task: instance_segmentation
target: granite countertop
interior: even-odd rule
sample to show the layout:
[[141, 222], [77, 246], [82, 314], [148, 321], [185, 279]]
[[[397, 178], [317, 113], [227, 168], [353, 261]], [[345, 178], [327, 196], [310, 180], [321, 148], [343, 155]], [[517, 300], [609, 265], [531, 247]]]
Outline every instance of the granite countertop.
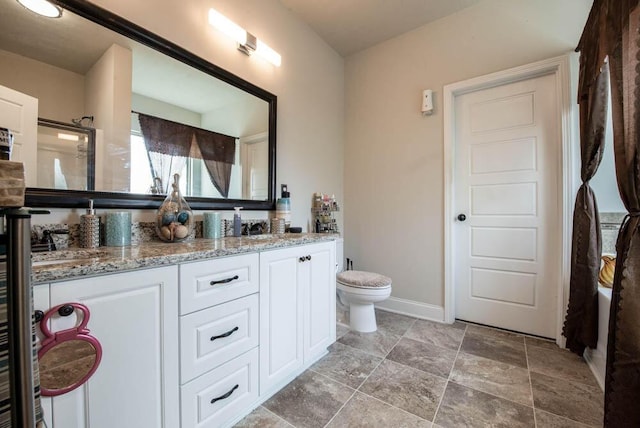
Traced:
[[45, 253], [32, 253], [32, 283], [43, 283], [144, 268], [151, 268], [232, 255], [255, 252], [335, 240], [339, 238], [339, 234], [310, 234], [292, 234], [244, 236], [240, 238], [228, 237], [220, 239], [196, 239], [180, 243], [171, 243], [155, 242], [125, 247], [101, 247], [94, 249], [68, 249]]

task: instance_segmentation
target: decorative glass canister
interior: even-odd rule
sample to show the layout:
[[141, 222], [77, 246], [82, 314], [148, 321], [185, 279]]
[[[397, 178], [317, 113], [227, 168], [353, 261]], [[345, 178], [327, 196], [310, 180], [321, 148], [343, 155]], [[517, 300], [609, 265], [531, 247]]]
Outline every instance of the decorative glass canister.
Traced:
[[175, 174], [171, 192], [164, 201], [157, 212], [156, 223], [156, 231], [160, 239], [166, 242], [178, 242], [183, 241], [191, 236], [194, 230], [195, 223], [192, 211], [184, 198], [183, 198], [179, 189], [179, 174]]

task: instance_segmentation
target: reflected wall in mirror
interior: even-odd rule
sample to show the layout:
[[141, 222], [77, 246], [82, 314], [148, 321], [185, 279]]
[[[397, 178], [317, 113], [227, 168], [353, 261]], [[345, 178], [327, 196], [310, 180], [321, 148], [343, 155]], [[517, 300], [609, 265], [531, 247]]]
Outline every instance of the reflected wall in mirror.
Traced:
[[[13, 160], [24, 162], [29, 186], [34, 188], [31, 194], [56, 195], [71, 198], [93, 197], [99, 207], [103, 199], [118, 199], [121, 194], [124, 201], [109, 206], [156, 206], [153, 194], [159, 194], [158, 179], [178, 173], [183, 177], [184, 196], [196, 198], [194, 208], [208, 208], [223, 200], [259, 201], [244, 207], [268, 210], [273, 207], [275, 187], [275, 96], [104, 10], [83, 1], [67, 0], [59, 3], [66, 9], [60, 19], [46, 19], [33, 14], [15, 2], [6, 2], [0, 17], [0, 61], [0, 99], [7, 101], [0, 108], [0, 117], [12, 117], [16, 123], [0, 123], [25, 137], [17, 139]], [[192, 152], [180, 159], [158, 156], [149, 151], [140, 124], [139, 113], [231, 137], [235, 147], [229, 168], [228, 189], [220, 190], [203, 158]], [[19, 123], [34, 123], [34, 116], [70, 126], [78, 123], [78, 118], [93, 117], [92, 126], [95, 130], [95, 161], [84, 170], [84, 165], [71, 173], [71, 163], [64, 154], [59, 156], [38, 140], [37, 151], [28, 147], [29, 136], [38, 130], [20, 129]], [[55, 171], [34, 179], [41, 164], [53, 165], [64, 165], [64, 176], [77, 177], [72, 180], [61, 180]], [[64, 189], [97, 194], [58, 193]], [[10, 102], [14, 106], [10, 112], [3, 111]], [[96, 172], [92, 190], [90, 172]]]

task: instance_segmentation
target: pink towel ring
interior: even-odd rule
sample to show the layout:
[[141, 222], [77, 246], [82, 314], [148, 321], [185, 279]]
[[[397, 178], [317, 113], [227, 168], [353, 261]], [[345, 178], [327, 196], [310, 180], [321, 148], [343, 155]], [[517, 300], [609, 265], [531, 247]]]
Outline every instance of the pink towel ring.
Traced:
[[[102, 348], [100, 343], [94, 336], [90, 335], [90, 331], [87, 327], [90, 316], [90, 311], [85, 305], [78, 303], [66, 303], [54, 307], [49, 310], [40, 321], [40, 328], [45, 338], [42, 342], [42, 346], [38, 353], [38, 359], [42, 362], [44, 355], [57, 346], [62, 346], [69, 345], [69, 341], [79, 341], [86, 342], [94, 348], [95, 352], [95, 358], [91, 366], [86, 373], [69, 385], [52, 388], [46, 386], [47, 378], [46, 367], [41, 367], [41, 392], [43, 396], [55, 396], [67, 393], [83, 385], [96, 371], [100, 363], [102, 356]], [[79, 325], [72, 328], [52, 333], [48, 326], [48, 323], [51, 317], [57, 314], [64, 316], [69, 315], [75, 310], [82, 313], [82, 319]], [[65, 364], [72, 363], [63, 361], [56, 364], [57, 367], [62, 367], [63, 372]]]

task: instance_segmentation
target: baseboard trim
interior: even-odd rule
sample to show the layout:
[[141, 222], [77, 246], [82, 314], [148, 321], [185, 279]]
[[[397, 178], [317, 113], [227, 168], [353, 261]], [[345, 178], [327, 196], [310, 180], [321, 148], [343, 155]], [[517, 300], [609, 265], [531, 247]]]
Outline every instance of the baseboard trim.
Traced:
[[410, 316], [422, 319], [444, 323], [444, 309], [442, 306], [438, 306], [416, 301], [392, 297], [388, 298], [390, 299], [374, 304], [376, 308], [387, 311]]
[[597, 382], [604, 392], [605, 386], [604, 378], [606, 367], [606, 356], [601, 353], [598, 349], [593, 349], [587, 348], [584, 353], [584, 357]]

